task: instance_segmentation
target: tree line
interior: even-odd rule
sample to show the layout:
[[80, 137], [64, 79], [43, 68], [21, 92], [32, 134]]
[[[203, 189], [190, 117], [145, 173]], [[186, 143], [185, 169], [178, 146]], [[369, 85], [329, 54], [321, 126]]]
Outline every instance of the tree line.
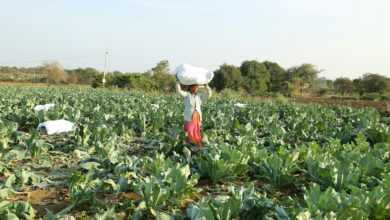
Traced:
[[241, 66], [237, 66], [226, 64], [221, 65], [215, 72], [215, 77], [210, 84], [218, 91], [222, 91], [228, 89], [239, 91], [252, 95], [268, 96], [274, 94], [281, 94], [287, 96], [317, 96], [332, 95], [351, 96], [355, 95], [360, 96], [383, 96], [387, 93], [390, 93], [390, 78], [379, 74], [368, 73], [359, 78], [352, 80], [345, 77], [341, 77], [334, 80], [327, 79], [323, 77], [318, 76], [321, 71], [311, 64], [304, 64], [285, 69], [275, 62], [266, 61], [262, 62], [254, 60], [250, 61], [244, 61]]
[[64, 69], [60, 64], [56, 62], [46, 63], [36, 67], [20, 67], [0, 66], [0, 81], [17, 82], [45, 83], [56, 84], [91, 84], [95, 79], [101, 72], [93, 68], [80, 68], [69, 70]]
[[[357, 79], [352, 80], [345, 77], [338, 78], [334, 81], [318, 76], [321, 71], [311, 64], [304, 64], [285, 69], [276, 62], [265, 61], [261, 62], [256, 60], [249, 60], [244, 62], [239, 66], [224, 64], [214, 71], [215, 76], [210, 85], [214, 89], [219, 92], [229, 91], [247, 95], [258, 96], [271, 96], [280, 94], [288, 97], [301, 96], [323, 96], [328, 95], [351, 96], [356, 96], [375, 99], [385, 96], [389, 98], [390, 88], [390, 78], [379, 74], [368, 73]], [[46, 63], [38, 67], [23, 68], [0, 66], [0, 81], [14, 81], [37, 82], [55, 84], [88, 84], [94, 87], [101, 87], [103, 74], [94, 68], [65, 69], [58, 63]], [[114, 71], [107, 74], [105, 86], [139, 90], [172, 92], [176, 81], [175, 77], [170, 74], [170, 66], [168, 60], [163, 60], [150, 70], [142, 73], [126, 73], [118, 71]], [[17, 79], [18, 74], [22, 76]]]

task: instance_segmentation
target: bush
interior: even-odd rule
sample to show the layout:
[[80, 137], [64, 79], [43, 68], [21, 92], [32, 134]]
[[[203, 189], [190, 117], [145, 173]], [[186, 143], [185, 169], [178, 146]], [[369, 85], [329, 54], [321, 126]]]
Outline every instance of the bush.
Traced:
[[42, 70], [47, 76], [48, 82], [53, 84], [66, 83], [67, 83], [67, 74], [63, 68], [59, 63], [55, 62], [51, 63], [47, 63], [42, 66]]
[[363, 95], [362, 94], [361, 99], [366, 100], [373, 100], [378, 101], [376, 100], [381, 100], [381, 96], [382, 97], [380, 93], [367, 93]]
[[386, 101], [390, 101], [390, 94], [385, 94], [381, 96], [381, 100]]
[[78, 69], [70, 70], [66, 70], [68, 77], [68, 82], [75, 84], [93, 84], [96, 77], [101, 74], [100, 72], [93, 68], [76, 68]]
[[331, 93], [331, 90], [329, 89], [324, 88], [320, 89], [316, 91], [316, 95], [322, 97]]
[[275, 100], [277, 103], [284, 104], [288, 102], [288, 98], [287, 98], [281, 94], [277, 94], [275, 97]]
[[111, 79], [111, 83], [110, 81], [109, 85], [114, 86], [120, 88], [124, 88], [129, 87], [129, 85], [131, 82], [131, 76], [130, 76], [126, 74], [115, 74], [110, 77]]
[[94, 88], [97, 88], [102, 87], [102, 79], [103, 75], [99, 75], [95, 76], [93, 81], [92, 82], [91, 86]]
[[[105, 87], [110, 87], [123, 88], [135, 90], [152, 91], [156, 90], [159, 88], [158, 87], [155, 81], [154, 82], [150, 76], [151, 75], [143, 74], [138, 74], [134, 73], [134, 74], [129, 73], [125, 74], [121, 73], [117, 73], [113, 74], [107, 74], [106, 76], [106, 80]], [[102, 87], [102, 75], [97, 75], [92, 83], [92, 88]]]

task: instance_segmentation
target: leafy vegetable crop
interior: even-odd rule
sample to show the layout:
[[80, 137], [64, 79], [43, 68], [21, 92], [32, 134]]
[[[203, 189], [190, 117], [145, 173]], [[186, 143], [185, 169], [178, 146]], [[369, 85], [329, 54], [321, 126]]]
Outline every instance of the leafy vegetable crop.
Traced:
[[[74, 217], [78, 219], [194, 219], [217, 220], [240, 219], [390, 219], [390, 129], [380, 114], [374, 109], [355, 109], [347, 107], [325, 107], [317, 105], [300, 105], [292, 103], [258, 102], [220, 98], [212, 99], [203, 106], [204, 113], [203, 132], [209, 138], [205, 149], [197, 153], [191, 152], [191, 146], [185, 144], [182, 129], [183, 121], [183, 107], [181, 98], [173, 95], [151, 95], [133, 92], [71, 88], [22, 88], [0, 87], [0, 219], [64, 219]], [[47, 136], [38, 133], [36, 128], [39, 123], [57, 119], [65, 119], [76, 123], [75, 131], [66, 134]], [[55, 107], [47, 111], [38, 112], [32, 111], [35, 105], [55, 102]], [[246, 102], [243, 108], [235, 106], [237, 102]]]

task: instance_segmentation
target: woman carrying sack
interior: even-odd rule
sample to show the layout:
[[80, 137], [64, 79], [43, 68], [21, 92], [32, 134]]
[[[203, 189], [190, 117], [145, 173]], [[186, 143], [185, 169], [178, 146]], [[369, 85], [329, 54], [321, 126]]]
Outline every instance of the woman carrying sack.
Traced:
[[[176, 88], [177, 92], [184, 98], [184, 103], [185, 107], [184, 114], [184, 131], [187, 138], [187, 142], [194, 144], [197, 146], [196, 150], [199, 150], [203, 148], [202, 141], [201, 129], [202, 123], [202, 116], [201, 107], [202, 103], [212, 96], [212, 92], [211, 88], [207, 85], [206, 86], [192, 85], [189, 86], [189, 92], [182, 90], [180, 83], [176, 83]], [[201, 88], [205, 88], [205, 92], [197, 92]]]

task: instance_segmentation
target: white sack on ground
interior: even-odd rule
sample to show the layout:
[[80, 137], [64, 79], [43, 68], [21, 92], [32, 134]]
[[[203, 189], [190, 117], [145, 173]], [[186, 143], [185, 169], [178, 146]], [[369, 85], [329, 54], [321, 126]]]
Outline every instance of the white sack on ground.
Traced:
[[206, 69], [200, 67], [196, 67], [188, 64], [182, 64], [175, 69], [174, 73], [177, 77], [181, 84], [186, 85], [190, 85], [197, 84], [201, 85], [210, 83], [214, 76], [213, 72]]
[[246, 104], [240, 103], [235, 103], [234, 106], [241, 108], [247, 107], [246, 106]]
[[37, 129], [41, 131], [42, 131], [48, 135], [58, 134], [60, 133], [69, 132], [73, 130], [74, 128], [74, 123], [71, 122], [66, 120], [60, 119], [62, 120], [45, 121], [47, 122], [41, 123], [39, 124]]
[[42, 111], [46, 111], [54, 107], [56, 105], [51, 103], [50, 104], [40, 105], [35, 106], [34, 109], [35, 112]]

